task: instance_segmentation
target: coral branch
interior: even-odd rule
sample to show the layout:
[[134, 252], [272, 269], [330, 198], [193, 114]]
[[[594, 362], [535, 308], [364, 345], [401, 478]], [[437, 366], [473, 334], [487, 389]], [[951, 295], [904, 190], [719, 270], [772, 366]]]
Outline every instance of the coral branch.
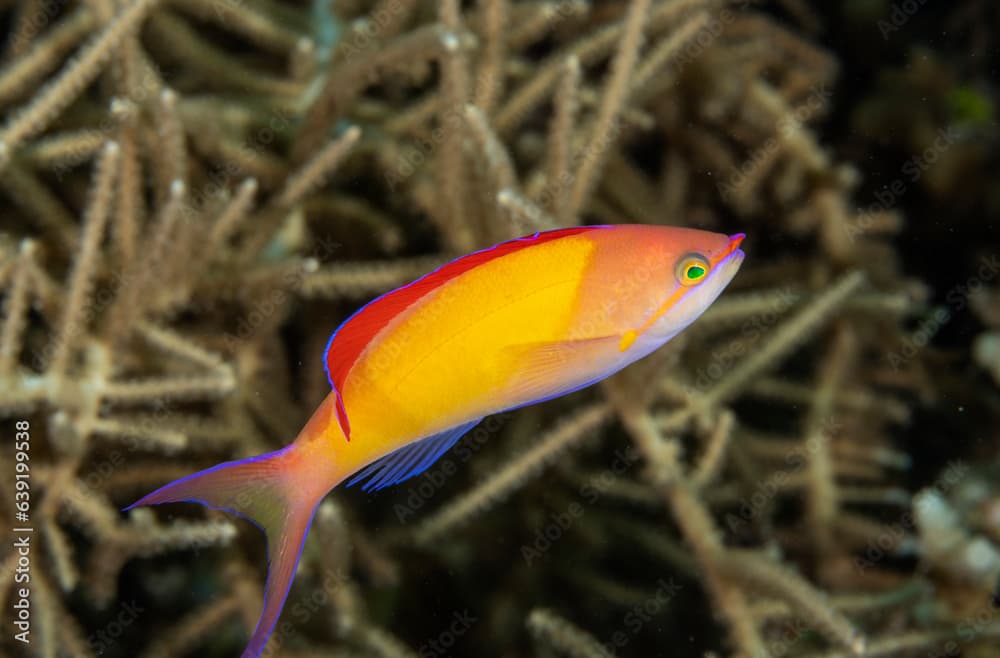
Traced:
[[527, 625], [529, 629], [536, 638], [550, 645], [561, 653], [574, 658], [614, 658], [614, 654], [611, 653], [592, 636], [550, 610], [542, 609], [534, 609], [528, 616]]
[[602, 101], [573, 179], [573, 183], [565, 215], [576, 218], [591, 192], [602, 164], [619, 132], [619, 116], [627, 100], [629, 89], [643, 41], [646, 18], [652, 0], [634, 0], [630, 3], [618, 51], [613, 59], [611, 71], [601, 95]]
[[116, 142], [109, 142], [104, 148], [96, 166], [89, 205], [84, 221], [84, 232], [80, 250], [70, 279], [67, 300], [58, 331], [54, 339], [51, 358], [48, 364], [48, 372], [56, 376], [65, 374], [76, 341], [87, 329], [84, 307], [93, 285], [99, 247], [103, 238], [105, 227], [110, 215], [114, 181], [120, 150]]
[[84, 47], [82, 52], [65, 66], [58, 76], [41, 91], [29, 105], [16, 112], [0, 130], [0, 170], [23, 141], [39, 133], [68, 105], [72, 102], [97, 75], [112, 56], [119, 43], [140, 25], [153, 7], [157, 5], [157, 0], [134, 0], [125, 6], [115, 18], [89, 43]]
[[508, 497], [528, 481], [536, 477], [567, 449], [592, 436], [594, 431], [611, 418], [611, 408], [602, 403], [583, 408], [568, 418], [564, 419], [552, 430], [543, 435], [532, 448], [508, 463], [496, 473], [467, 493], [451, 502], [432, 516], [424, 520], [412, 533], [416, 542], [424, 545], [472, 517], [487, 510]]

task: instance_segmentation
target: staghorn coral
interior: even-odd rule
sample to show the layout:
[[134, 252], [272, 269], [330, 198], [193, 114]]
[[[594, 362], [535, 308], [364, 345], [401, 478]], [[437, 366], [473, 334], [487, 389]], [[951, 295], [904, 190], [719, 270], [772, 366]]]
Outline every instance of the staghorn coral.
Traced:
[[[246, 456], [288, 442], [327, 388], [319, 360], [329, 332], [358, 304], [464, 251], [534, 230], [594, 221], [686, 224], [719, 230], [745, 225], [751, 255], [732, 289], [698, 324], [658, 353], [594, 390], [484, 423], [420, 480], [374, 498], [338, 491], [321, 507], [288, 608], [270, 643], [276, 655], [666, 655], [662, 647], [691, 642], [690, 655], [900, 655], [959, 646], [970, 653], [996, 640], [1000, 626], [976, 571], [954, 564], [933, 523], [946, 528], [970, 560], [997, 542], [989, 474], [972, 504], [946, 471], [916, 498], [910, 474], [915, 459], [898, 440], [929, 384], [933, 351], [906, 352], [914, 317], [927, 312], [924, 284], [903, 275], [891, 239], [906, 225], [893, 207], [855, 208], [861, 174], [825, 147], [813, 125], [832, 107], [838, 62], [811, 39], [820, 20], [807, 4], [789, 0], [775, 8], [714, 0], [650, 0], [597, 4], [572, 0], [306, 3], [122, 0], [58, 3], [0, 3], [8, 38], [0, 72], [0, 296], [0, 417], [30, 423], [33, 629], [38, 655], [230, 655], [240, 648], [259, 611], [262, 545], [252, 528], [212, 512], [183, 509], [116, 511], [142, 491], [223, 459]], [[0, 487], [11, 501], [16, 453], [5, 428]], [[13, 598], [17, 554], [0, 560], [4, 610]], [[15, 527], [12, 508], [2, 507], [5, 534]], [[20, 651], [8, 632], [0, 648]]]

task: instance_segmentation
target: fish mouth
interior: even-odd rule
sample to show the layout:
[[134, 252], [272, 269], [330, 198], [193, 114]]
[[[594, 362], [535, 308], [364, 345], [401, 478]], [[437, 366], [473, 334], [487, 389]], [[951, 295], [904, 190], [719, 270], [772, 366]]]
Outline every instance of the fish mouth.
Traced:
[[725, 249], [714, 258], [711, 262], [713, 270], [719, 265], [724, 263], [730, 266], [734, 266], [738, 267], [743, 261], [745, 254], [739, 247], [747, 235], [743, 233], [737, 233], [729, 236], [729, 242]]
[[742, 233], [738, 233], [729, 237], [729, 243], [725, 249], [713, 262], [713, 275], [720, 277], [719, 286], [720, 291], [726, 287], [740, 268], [745, 258], [745, 252], [739, 248], [746, 235]]
[[739, 259], [743, 260], [743, 253], [740, 249], [740, 244], [747, 235], [744, 233], [735, 233], [729, 236], [729, 244], [714, 258], [709, 262], [713, 269], [721, 263], [738, 254]]
[[738, 258], [740, 262], [745, 254], [739, 247], [746, 236], [744, 233], [738, 233], [733, 235], [729, 236], [729, 242], [727, 246], [711, 263], [713, 267], [733, 257]]

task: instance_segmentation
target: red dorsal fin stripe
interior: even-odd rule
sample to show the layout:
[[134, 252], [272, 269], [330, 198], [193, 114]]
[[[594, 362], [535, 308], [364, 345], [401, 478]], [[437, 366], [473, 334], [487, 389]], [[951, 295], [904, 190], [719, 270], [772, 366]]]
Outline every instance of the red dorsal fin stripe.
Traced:
[[587, 226], [552, 230], [504, 242], [482, 250], [474, 252], [447, 263], [414, 281], [374, 299], [352, 315], [331, 335], [324, 357], [327, 376], [336, 393], [338, 418], [345, 435], [349, 438], [349, 424], [340, 393], [349, 372], [368, 343], [395, 317], [427, 294], [447, 282], [484, 263], [522, 249], [606, 226]]

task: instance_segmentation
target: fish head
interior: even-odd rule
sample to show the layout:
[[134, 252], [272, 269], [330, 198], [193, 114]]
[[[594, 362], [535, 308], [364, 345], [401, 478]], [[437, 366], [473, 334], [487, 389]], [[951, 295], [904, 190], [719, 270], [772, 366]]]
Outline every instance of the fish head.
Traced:
[[745, 254], [739, 247], [745, 236], [741, 233], [733, 235], [690, 229], [666, 229], [659, 252], [664, 264], [662, 278], [649, 293], [654, 299], [638, 333], [648, 340], [663, 344], [697, 319], [715, 300], [732, 280], [742, 264]]

